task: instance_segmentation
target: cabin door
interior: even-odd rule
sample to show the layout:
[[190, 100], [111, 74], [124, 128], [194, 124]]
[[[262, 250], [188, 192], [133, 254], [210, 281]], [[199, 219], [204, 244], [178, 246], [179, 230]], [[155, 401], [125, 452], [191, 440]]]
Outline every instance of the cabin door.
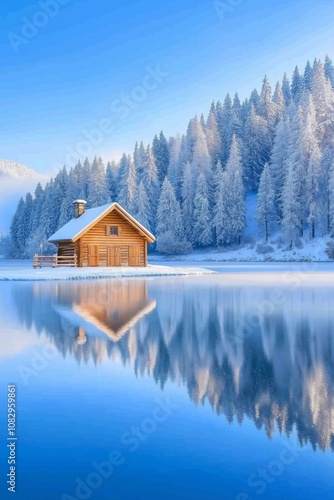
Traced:
[[140, 266], [140, 247], [138, 246], [129, 246], [129, 266]]
[[90, 267], [94, 267], [99, 266], [99, 246], [97, 245], [88, 245], [88, 266]]
[[115, 246], [111, 246], [111, 245], [107, 247], [107, 265], [112, 267], [117, 266], [121, 266], [121, 247]]

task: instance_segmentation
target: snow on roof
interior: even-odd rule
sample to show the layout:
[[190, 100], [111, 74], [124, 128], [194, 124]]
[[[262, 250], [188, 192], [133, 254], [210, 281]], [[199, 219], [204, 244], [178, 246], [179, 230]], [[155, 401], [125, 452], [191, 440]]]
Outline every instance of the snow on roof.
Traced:
[[78, 235], [89, 225], [96, 219], [98, 218], [114, 204], [107, 204], [102, 206], [89, 209], [84, 212], [80, 217], [72, 219], [49, 238], [48, 242], [59, 241], [63, 241], [72, 240]]
[[81, 199], [76, 199], [78, 200], [74, 200], [73, 203], [80, 203], [87, 204], [87, 202], [86, 201]]
[[65, 241], [73, 241], [89, 226], [96, 220], [102, 218], [104, 214], [110, 211], [113, 207], [118, 208], [121, 213], [123, 212], [126, 217], [136, 226], [140, 229], [153, 241], [155, 240], [154, 236], [119, 205], [116, 202], [93, 208], [87, 210], [80, 216], [71, 220], [50, 237], [48, 241], [50, 242]]

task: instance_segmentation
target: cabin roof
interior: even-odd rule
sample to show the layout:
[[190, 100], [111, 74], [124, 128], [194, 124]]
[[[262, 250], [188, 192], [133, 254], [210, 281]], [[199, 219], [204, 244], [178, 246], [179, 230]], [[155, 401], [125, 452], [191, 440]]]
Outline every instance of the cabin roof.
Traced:
[[49, 238], [48, 241], [54, 243], [62, 241], [75, 242], [104, 217], [114, 210], [116, 210], [121, 215], [144, 237], [151, 243], [155, 242], [155, 237], [123, 208], [116, 202], [114, 203], [108, 204], [86, 210], [81, 216], [72, 219]]

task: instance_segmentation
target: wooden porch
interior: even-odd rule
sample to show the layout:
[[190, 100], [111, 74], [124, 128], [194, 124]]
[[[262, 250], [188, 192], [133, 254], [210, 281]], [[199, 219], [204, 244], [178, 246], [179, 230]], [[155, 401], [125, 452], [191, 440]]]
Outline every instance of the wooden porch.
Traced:
[[48, 256], [46, 256], [35, 254], [33, 260], [33, 268], [52, 267], [54, 268], [59, 267], [77, 267], [78, 263], [77, 255], [69, 256], [60, 256], [56, 254]]

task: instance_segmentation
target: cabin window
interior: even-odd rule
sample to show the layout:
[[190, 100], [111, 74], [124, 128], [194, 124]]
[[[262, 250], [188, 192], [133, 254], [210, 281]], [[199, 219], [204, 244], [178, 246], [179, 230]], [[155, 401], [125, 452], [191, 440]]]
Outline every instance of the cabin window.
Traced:
[[105, 227], [106, 233], [105, 231], [106, 236], [121, 236], [121, 227], [118, 225], [106, 225]]

